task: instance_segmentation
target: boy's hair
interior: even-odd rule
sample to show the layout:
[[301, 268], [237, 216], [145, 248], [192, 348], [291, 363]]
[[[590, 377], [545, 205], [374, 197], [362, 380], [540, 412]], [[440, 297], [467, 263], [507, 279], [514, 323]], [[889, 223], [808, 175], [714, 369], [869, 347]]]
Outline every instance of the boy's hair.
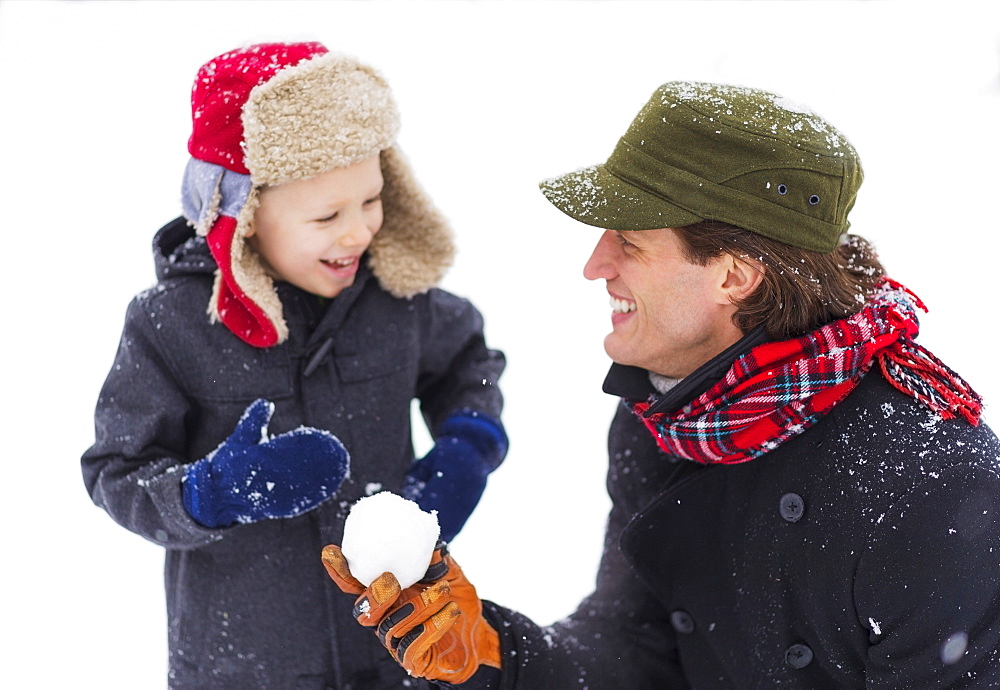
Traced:
[[736, 303], [737, 311], [733, 316], [734, 322], [744, 334], [762, 324], [771, 338], [781, 340], [797, 337], [859, 311], [885, 272], [873, 246], [864, 238], [849, 233], [833, 252], [823, 253], [798, 248], [719, 221], [707, 220], [674, 229], [682, 242], [688, 261], [704, 266], [712, 259], [727, 254], [744, 261], [756, 270], [763, 269], [763, 281], [750, 296]]

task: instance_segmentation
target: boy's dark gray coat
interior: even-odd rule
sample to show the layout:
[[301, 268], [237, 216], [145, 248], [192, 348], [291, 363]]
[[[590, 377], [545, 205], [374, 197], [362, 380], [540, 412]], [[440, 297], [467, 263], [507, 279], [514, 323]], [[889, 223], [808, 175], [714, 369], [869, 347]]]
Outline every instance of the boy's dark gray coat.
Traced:
[[[180, 218], [159, 231], [154, 244], [159, 283], [131, 302], [118, 353], [96, 408], [96, 442], [82, 458], [84, 480], [93, 500], [126, 528], [165, 547], [171, 686], [189, 688], [400, 688], [407, 676], [350, 614], [353, 601], [332, 585], [318, 557], [324, 544], [341, 542], [343, 521], [351, 505], [362, 496], [382, 489], [398, 492], [413, 455], [410, 431], [411, 398], [417, 397], [432, 430], [449, 414], [467, 407], [499, 418], [502, 401], [496, 382], [504, 367], [503, 355], [485, 347], [481, 316], [469, 302], [435, 288], [410, 300], [392, 298], [364, 268], [352, 287], [326, 303], [286, 284], [278, 286], [290, 332], [287, 343], [261, 350], [242, 343], [221, 324], [210, 324], [207, 311], [215, 266], [203, 242]], [[210, 530], [193, 523], [181, 504], [180, 485], [184, 465], [204, 457], [230, 434], [247, 405], [260, 396], [276, 404], [269, 431], [275, 435], [303, 425], [329, 430], [341, 439], [351, 454], [351, 474], [333, 499], [302, 517]], [[328, 340], [332, 346], [324, 356], [316, 357]], [[307, 377], [303, 370], [315, 360], [315, 370]]]
[[[485, 671], [468, 686], [526, 690], [541, 688], [696, 688], [701, 689], [1000, 688], [1000, 443], [989, 428], [956, 420], [944, 421], [889, 385], [879, 371], [872, 371], [844, 401], [812, 428], [768, 454], [741, 465], [707, 466], [672, 460], [657, 449], [650, 433], [623, 406], [610, 427], [608, 488], [613, 502], [596, 590], [571, 617], [543, 630], [518, 614], [487, 602], [486, 612], [501, 634], [504, 665], [501, 683], [491, 684]], [[535, 586], [551, 586], [544, 573], [535, 575]]]

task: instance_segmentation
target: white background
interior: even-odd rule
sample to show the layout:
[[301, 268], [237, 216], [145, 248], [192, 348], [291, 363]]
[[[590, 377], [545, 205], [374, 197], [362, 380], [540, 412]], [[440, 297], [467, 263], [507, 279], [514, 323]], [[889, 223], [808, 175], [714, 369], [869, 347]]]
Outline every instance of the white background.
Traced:
[[153, 281], [149, 242], [157, 227], [179, 214], [179, 183], [187, 155], [189, 85], [202, 62], [235, 46], [265, 40], [318, 40], [380, 68], [392, 84], [404, 118], [400, 143], [422, 182], [456, 228], [460, 255], [444, 286], [471, 298], [486, 314], [488, 339], [508, 355], [505, 420], [513, 443], [507, 462], [494, 476], [480, 508], [452, 548], [482, 595], [548, 623], [568, 613], [592, 585], [608, 502], [604, 492], [605, 434], [616, 401], [599, 391], [608, 363], [600, 342], [611, 324], [604, 285], [586, 283], [580, 271], [599, 232], [563, 217], [537, 191], [538, 180], [604, 160], [639, 108], [660, 83], [678, 78], [722, 81], [766, 88], [810, 105], [845, 131], [863, 155], [867, 178], [852, 216], [853, 230], [875, 241], [891, 274], [914, 289], [930, 305], [921, 341], [970, 380], [988, 401], [1000, 399], [996, 344], [1000, 115], [1000, 2], [537, 1], [363, 2], [39, 2], [0, 0], [0, 193], [4, 353], [1, 422], [5, 428], [0, 481], [4, 544], [2, 599], [3, 659], [0, 681], [6, 687], [156, 688], [164, 685], [166, 651], [160, 549], [122, 529], [89, 502], [77, 460], [92, 440], [92, 408], [115, 351], [127, 301]]

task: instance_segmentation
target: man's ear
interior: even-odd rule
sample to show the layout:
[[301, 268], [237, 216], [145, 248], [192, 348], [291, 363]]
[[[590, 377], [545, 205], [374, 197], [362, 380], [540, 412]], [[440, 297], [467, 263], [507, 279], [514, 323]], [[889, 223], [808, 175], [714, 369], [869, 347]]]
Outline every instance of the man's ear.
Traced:
[[737, 303], [749, 297], [760, 285], [764, 277], [765, 267], [762, 263], [744, 258], [738, 258], [727, 254], [723, 259], [722, 265], [725, 269], [725, 273], [721, 287], [722, 291], [728, 299], [729, 303]]

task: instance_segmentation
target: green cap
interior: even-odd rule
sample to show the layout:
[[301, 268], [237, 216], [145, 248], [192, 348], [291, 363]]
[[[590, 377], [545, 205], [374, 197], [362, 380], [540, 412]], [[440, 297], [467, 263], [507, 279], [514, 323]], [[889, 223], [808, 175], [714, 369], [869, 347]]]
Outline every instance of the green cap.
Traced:
[[820, 116], [786, 98], [762, 90], [727, 85], [681, 81], [663, 84], [638, 114], [606, 163], [541, 182], [540, 186], [547, 199], [566, 214], [589, 225], [616, 230], [641, 230], [683, 226], [709, 219], [722, 221], [797, 247], [825, 253], [834, 250], [849, 227], [848, 215], [864, 176], [857, 153], [846, 137]]

